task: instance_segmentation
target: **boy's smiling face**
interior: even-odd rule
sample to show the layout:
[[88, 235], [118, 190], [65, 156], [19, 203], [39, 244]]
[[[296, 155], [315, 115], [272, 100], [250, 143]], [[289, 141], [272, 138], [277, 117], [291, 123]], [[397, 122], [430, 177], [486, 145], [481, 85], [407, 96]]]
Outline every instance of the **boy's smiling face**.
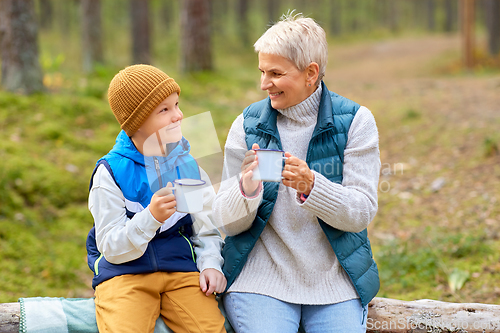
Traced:
[[183, 118], [183, 114], [179, 107], [179, 95], [175, 91], [159, 104], [151, 113], [139, 129], [132, 135], [132, 139], [138, 150], [145, 155], [159, 155], [160, 149], [163, 154], [163, 150], [166, 144], [180, 141], [182, 139], [181, 122]]

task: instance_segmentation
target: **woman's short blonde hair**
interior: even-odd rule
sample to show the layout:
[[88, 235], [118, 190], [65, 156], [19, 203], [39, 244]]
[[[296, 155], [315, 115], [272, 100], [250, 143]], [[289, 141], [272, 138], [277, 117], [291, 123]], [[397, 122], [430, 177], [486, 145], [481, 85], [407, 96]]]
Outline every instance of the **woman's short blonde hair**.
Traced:
[[319, 75], [315, 84], [319, 85], [325, 74], [328, 55], [328, 48], [324, 29], [317, 23], [313, 19], [304, 17], [301, 13], [295, 14], [291, 11], [281, 17], [280, 21], [271, 26], [254, 44], [255, 51], [270, 54], [282, 56], [292, 61], [300, 71], [304, 71], [311, 62], [316, 62], [319, 66]]

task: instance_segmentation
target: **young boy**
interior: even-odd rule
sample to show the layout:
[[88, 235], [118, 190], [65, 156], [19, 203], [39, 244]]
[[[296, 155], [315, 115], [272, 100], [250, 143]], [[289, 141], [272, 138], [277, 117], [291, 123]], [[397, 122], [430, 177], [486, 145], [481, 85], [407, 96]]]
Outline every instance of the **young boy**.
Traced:
[[[157, 68], [147, 65], [134, 65], [121, 70], [111, 81], [108, 92], [109, 104], [122, 129], [112, 150], [98, 161], [90, 183], [89, 208], [96, 222], [87, 237], [88, 265], [94, 273], [92, 286], [95, 290], [95, 300], [97, 324], [100, 332], [153, 332], [156, 320], [160, 315], [170, 329], [176, 332], [225, 332], [224, 319], [219, 310], [214, 293], [224, 291], [227, 282], [221, 271], [223, 261], [220, 251], [223, 242], [219, 233], [212, 223], [211, 207], [215, 194], [208, 177], [189, 153], [190, 145], [182, 136], [180, 124], [183, 116], [178, 104], [180, 88], [174, 80]], [[204, 210], [199, 213], [189, 214], [176, 212], [176, 201], [170, 187], [172, 182], [179, 178], [203, 179], [207, 185], [203, 188]]]

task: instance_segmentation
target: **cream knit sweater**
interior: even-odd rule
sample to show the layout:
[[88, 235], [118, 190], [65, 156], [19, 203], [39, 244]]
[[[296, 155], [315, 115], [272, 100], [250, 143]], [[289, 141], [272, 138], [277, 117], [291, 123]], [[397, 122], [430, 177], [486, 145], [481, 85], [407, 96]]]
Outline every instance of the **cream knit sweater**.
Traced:
[[[315, 172], [315, 181], [313, 189], [305, 202], [301, 202], [295, 190], [280, 184], [277, 200], [269, 220], [240, 274], [230, 288], [228, 292], [246, 292], [267, 295], [287, 302], [301, 304], [331, 304], [358, 298], [352, 282], [339, 263], [318, 222], [317, 217], [334, 227], [344, 231], [359, 232], [365, 229], [375, 216], [377, 209], [377, 191], [380, 168], [377, 127], [373, 116], [367, 108], [360, 107], [348, 132], [348, 140], [344, 154], [343, 185], [331, 182], [320, 174]], [[252, 199], [242, 195], [239, 185], [241, 163], [247, 149], [243, 127], [243, 118], [241, 114], [232, 124], [225, 147], [224, 178], [213, 206], [214, 218], [227, 235], [236, 235], [250, 228], [262, 198], [262, 191]], [[321, 93], [321, 85], [309, 98], [295, 106], [279, 111], [277, 123], [283, 149], [302, 160], [306, 159], [307, 148], [316, 123]]]

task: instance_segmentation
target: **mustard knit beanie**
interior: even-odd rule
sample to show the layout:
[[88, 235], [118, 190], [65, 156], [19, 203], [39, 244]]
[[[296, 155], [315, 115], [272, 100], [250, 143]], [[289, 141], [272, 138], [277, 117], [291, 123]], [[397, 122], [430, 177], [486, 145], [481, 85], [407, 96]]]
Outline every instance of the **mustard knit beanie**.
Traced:
[[172, 93], [176, 92], [180, 94], [180, 88], [174, 79], [155, 67], [148, 65], [133, 65], [122, 70], [114, 77], [110, 83], [108, 91], [108, 98], [110, 106], [121, 127], [130, 138], [142, 125], [146, 119], [157, 106]]

